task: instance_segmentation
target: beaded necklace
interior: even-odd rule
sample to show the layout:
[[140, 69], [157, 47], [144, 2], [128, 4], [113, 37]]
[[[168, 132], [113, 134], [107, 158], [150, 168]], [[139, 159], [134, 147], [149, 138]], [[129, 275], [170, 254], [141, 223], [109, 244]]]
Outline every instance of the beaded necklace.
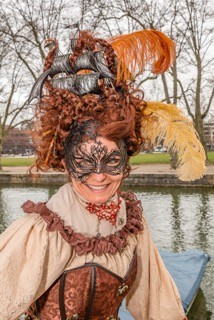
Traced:
[[118, 203], [111, 201], [110, 204], [99, 204], [89, 203], [87, 204], [86, 209], [92, 214], [93, 214], [97, 215], [99, 223], [102, 219], [109, 221], [114, 227], [116, 224], [118, 212], [119, 212], [120, 208], [121, 201], [118, 194]]

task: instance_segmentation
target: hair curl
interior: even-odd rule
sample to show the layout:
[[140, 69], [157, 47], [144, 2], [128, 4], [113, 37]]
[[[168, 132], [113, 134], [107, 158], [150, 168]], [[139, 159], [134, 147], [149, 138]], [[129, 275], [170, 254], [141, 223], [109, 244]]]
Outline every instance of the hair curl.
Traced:
[[[128, 157], [138, 153], [143, 142], [140, 132], [141, 124], [141, 109], [145, 106], [145, 102], [137, 96], [143, 92], [133, 90], [127, 84], [122, 82], [112, 85], [100, 84], [101, 93], [99, 95], [90, 93], [80, 96], [63, 89], [56, 89], [48, 85], [47, 81], [48, 94], [42, 97], [36, 106], [35, 128], [33, 132], [33, 138], [37, 155], [36, 168], [45, 171], [52, 169], [56, 171], [64, 171], [64, 167], [62, 162], [64, 155], [63, 141], [69, 134], [76, 121], [81, 122], [92, 119], [100, 123], [97, 131], [99, 135], [110, 140], [117, 141], [122, 139], [126, 142]], [[116, 73], [115, 54], [111, 46], [104, 40], [100, 39], [96, 39], [88, 32], [81, 32], [74, 53], [71, 57], [71, 63], [82, 53], [85, 48], [90, 48], [92, 51], [98, 44], [104, 48], [109, 69], [115, 74]]]

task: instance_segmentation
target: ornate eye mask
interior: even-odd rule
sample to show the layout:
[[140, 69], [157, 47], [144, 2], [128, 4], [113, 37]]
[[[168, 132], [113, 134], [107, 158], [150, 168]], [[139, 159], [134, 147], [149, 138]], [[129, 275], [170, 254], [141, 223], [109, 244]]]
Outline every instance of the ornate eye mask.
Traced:
[[75, 145], [69, 153], [69, 157], [66, 157], [65, 160], [67, 168], [72, 177], [79, 181], [84, 182], [91, 174], [96, 173], [104, 173], [112, 175], [118, 175], [123, 173], [125, 169], [127, 160], [127, 152], [125, 142], [122, 140], [120, 140], [118, 148], [109, 151], [107, 146], [103, 144], [100, 140], [96, 140], [88, 149], [87, 147], [87, 143], [82, 143], [79, 145]]

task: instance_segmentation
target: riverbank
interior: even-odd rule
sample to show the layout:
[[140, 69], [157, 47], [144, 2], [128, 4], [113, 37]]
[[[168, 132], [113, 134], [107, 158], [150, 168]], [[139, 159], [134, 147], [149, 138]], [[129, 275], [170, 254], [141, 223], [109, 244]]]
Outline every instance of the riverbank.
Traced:
[[[169, 164], [145, 164], [143, 165], [133, 165], [132, 170], [129, 177], [124, 181], [124, 185], [145, 186], [187, 186], [210, 187], [214, 187], [214, 165], [207, 165], [207, 171], [203, 178], [195, 181], [189, 182], [180, 181], [175, 175], [175, 171], [171, 169]], [[3, 167], [3, 171], [0, 171], [0, 183], [35, 184], [62, 184], [67, 182], [67, 177], [65, 173], [50, 172], [46, 173], [42, 172], [35, 172], [31, 175], [29, 172], [29, 167]]]

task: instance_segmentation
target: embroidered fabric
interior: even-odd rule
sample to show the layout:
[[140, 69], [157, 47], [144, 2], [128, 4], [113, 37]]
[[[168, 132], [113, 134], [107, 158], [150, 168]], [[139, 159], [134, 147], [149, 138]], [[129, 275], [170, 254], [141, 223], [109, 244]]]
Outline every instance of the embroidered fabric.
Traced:
[[137, 271], [137, 256], [134, 254], [125, 277], [122, 278], [98, 264], [92, 263], [86, 264], [81, 267], [65, 271], [62, 275], [36, 302], [36, 307], [35, 314], [42, 320], [48, 320], [52, 319], [57, 320], [73, 319], [72, 315], [78, 315], [79, 320], [89, 319], [98, 320], [105, 320], [112, 315], [115, 319], [117, 316], [119, 307], [130, 289], [135, 279]]
[[123, 251], [127, 244], [126, 240], [128, 236], [132, 234], [136, 235], [143, 230], [143, 225], [141, 221], [142, 215], [142, 209], [140, 205], [140, 202], [133, 193], [129, 192], [126, 193], [122, 192], [121, 197], [126, 201], [127, 221], [125, 226], [120, 230], [116, 232], [105, 237], [87, 237], [81, 234], [76, 232], [69, 226], [64, 226], [64, 222], [58, 215], [47, 208], [45, 203], [40, 203], [36, 204], [29, 200], [23, 204], [22, 209], [27, 213], [38, 213], [46, 221], [47, 225], [47, 231], [59, 231], [62, 237], [71, 245], [72, 245], [76, 253], [80, 256], [89, 253], [89, 252], [99, 256], [105, 253], [109, 253], [115, 255], [119, 251]]

